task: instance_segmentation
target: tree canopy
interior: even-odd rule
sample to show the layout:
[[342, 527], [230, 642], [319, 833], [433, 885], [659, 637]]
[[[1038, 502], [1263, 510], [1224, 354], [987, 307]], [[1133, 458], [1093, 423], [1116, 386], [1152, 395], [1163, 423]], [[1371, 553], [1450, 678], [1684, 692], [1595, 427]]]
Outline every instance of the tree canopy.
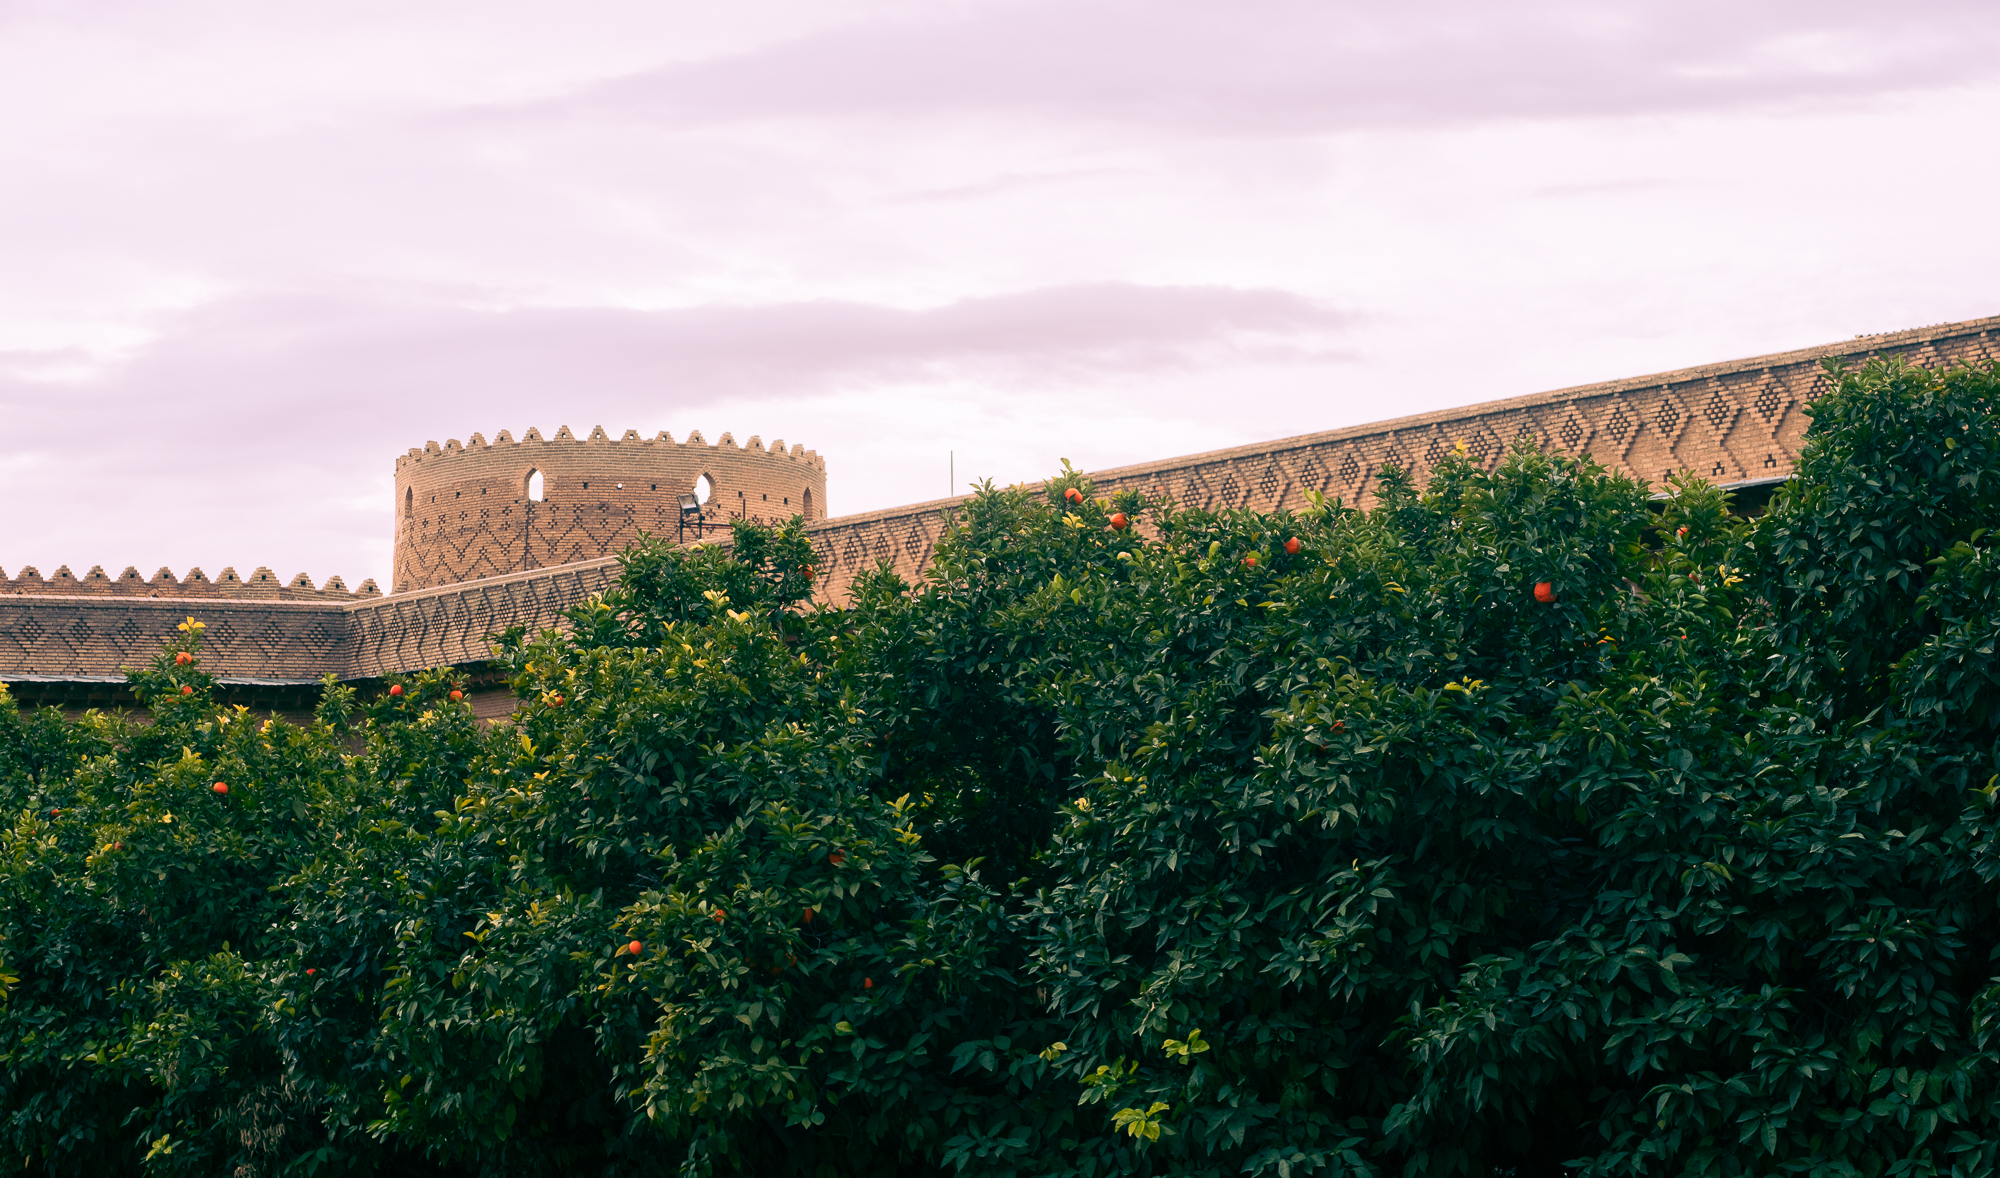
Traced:
[[813, 554], [803, 525], [737, 528], [733, 546], [637, 545], [617, 589], [576, 608], [562, 631], [497, 636], [520, 707], [506, 723], [477, 721], [452, 667], [358, 688], [329, 682], [309, 723], [221, 706], [193, 617], [131, 681], [145, 715], [0, 710], [0, 1172], [189, 1175], [1332, 1175], [1988, 1174], [2000, 1167], [2000, 560], [2000, 369], [1934, 371], [1878, 360], [1832, 374], [1795, 476], [1755, 520], [1698, 479], [1650, 489], [1596, 465], [1519, 446], [1491, 470], [1454, 455], [1420, 486], [1391, 468], [1370, 512], [1313, 497], [1302, 512], [1191, 511], [1064, 473], [1033, 489], [985, 487], [961, 508], [920, 585], [868, 573], [846, 609], [808, 608]]

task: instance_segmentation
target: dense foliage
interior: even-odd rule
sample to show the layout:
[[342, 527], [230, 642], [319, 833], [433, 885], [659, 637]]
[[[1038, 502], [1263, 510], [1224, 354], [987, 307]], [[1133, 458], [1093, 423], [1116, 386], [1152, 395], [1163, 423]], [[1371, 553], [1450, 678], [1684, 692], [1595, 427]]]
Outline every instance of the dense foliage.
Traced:
[[738, 530], [733, 547], [633, 549], [619, 590], [577, 608], [566, 631], [501, 636], [520, 707], [507, 724], [477, 722], [448, 668], [357, 691], [330, 683], [311, 723], [291, 724], [216, 705], [194, 618], [133, 681], [147, 716], [0, 712], [0, 1168], [55, 1174], [1557, 1174], [1988, 1174], [2000, 1165], [2000, 560], [2000, 372], [1874, 365], [1836, 375], [1794, 480], [1754, 522], [1692, 479], [1663, 496], [1593, 465], [1519, 448], [1490, 472], [1455, 457], [1419, 489], [1391, 471], [1371, 513], [1320, 502], [1301, 514], [1205, 513], [1094, 491], [1070, 470], [1037, 490], [987, 488], [968, 504], [920, 587], [871, 573], [846, 610], [805, 609], [812, 552], [801, 527]]

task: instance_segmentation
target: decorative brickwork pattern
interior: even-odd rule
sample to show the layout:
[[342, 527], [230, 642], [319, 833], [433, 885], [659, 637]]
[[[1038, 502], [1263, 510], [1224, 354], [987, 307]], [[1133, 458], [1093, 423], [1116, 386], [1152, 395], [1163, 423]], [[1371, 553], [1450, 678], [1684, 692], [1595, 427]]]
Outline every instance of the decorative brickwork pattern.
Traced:
[[[644, 473], [645, 495], [563, 502], [561, 489], [573, 478], [578, 497], [608, 469], [614, 482], [638, 483], [647, 460], [667, 465], [694, 452], [726, 507], [729, 491], [744, 491], [741, 514], [769, 521], [790, 517], [792, 503], [767, 512], [748, 508], [752, 477], [765, 470], [808, 493], [819, 598], [841, 603], [854, 576], [884, 561], [911, 582], [922, 577], [956, 498], [825, 520], [824, 463], [811, 451], [700, 441], [609, 439], [601, 429], [579, 443], [564, 429], [546, 444], [538, 436], [418, 450], [398, 462], [398, 567], [441, 578], [471, 567], [466, 581], [381, 597], [370, 581], [350, 595], [337, 577], [317, 589], [303, 575], [281, 586], [264, 568], [240, 581], [230, 569], [211, 583], [197, 569], [178, 583], [166, 569], [147, 582], [131, 568], [114, 580], [97, 567], [80, 580], [64, 568], [45, 581], [31, 568], [0, 587], [0, 681], [91, 682], [119, 679], [121, 667], [145, 663], [183, 616], [203, 619], [214, 671], [242, 683], [307, 683], [329, 674], [354, 680], [490, 658], [486, 635], [516, 624], [533, 630], [557, 624], [565, 609], [616, 580], [616, 553], [643, 527], [664, 533], [672, 527], [647, 514], [654, 477]], [[1824, 386], [1821, 360], [1894, 353], [1929, 366], [2000, 361], [2000, 317], [1865, 338], [1843, 344], [1570, 389], [1100, 472], [1092, 476], [1100, 490], [1140, 488], [1197, 508], [1297, 508], [1310, 488], [1361, 506], [1372, 502], [1381, 469], [1393, 461], [1421, 479], [1457, 444], [1490, 469], [1517, 437], [1597, 460], [1652, 483], [1686, 469], [1718, 483], [1749, 483], [1789, 476], [1804, 434], [1804, 407]], [[552, 484], [549, 530], [509, 532], [485, 517], [411, 530], [416, 494], [460, 496], [490, 477], [521, 478], [521, 456], [531, 454]], [[508, 541], [523, 534], [548, 538], [535, 552], [552, 566], [482, 575]], [[684, 487], [662, 472], [657, 495], [670, 505]]]
[[531, 633], [557, 626], [566, 610], [589, 596], [613, 587], [619, 570], [614, 558], [486, 579], [462, 585], [395, 595], [344, 609], [352, 625], [350, 661], [343, 678], [369, 678], [436, 666], [468, 664], [492, 657], [486, 636], [518, 625]]
[[[1209, 510], [1301, 508], [1310, 489], [1354, 505], [1371, 506], [1382, 467], [1394, 463], [1422, 480], [1460, 442], [1475, 462], [1492, 469], [1516, 439], [1527, 438], [1569, 455], [1589, 454], [1602, 464], [1654, 484], [1682, 470], [1725, 485], [1788, 477], [1799, 452], [1806, 426], [1805, 406], [1826, 387], [1822, 361], [1898, 354], [1925, 366], [2000, 362], [2000, 317], [1860, 338], [1846, 343], [1544, 393], [1093, 473], [1091, 478], [1104, 493], [1129, 488], [1170, 497], [1182, 506]], [[852, 577], [886, 558], [906, 580], [922, 575], [946, 513], [962, 497], [830, 520], [814, 530], [821, 597], [840, 602]]]
[[0, 680], [86, 680], [122, 677], [122, 667], [147, 665], [179, 623], [192, 613], [206, 624], [205, 645], [214, 674], [255, 682], [305, 682], [348, 669], [351, 626], [343, 606], [330, 603], [196, 599], [117, 598], [111, 600], [41, 595], [0, 599]]
[[146, 665], [189, 614], [204, 622], [205, 669], [226, 680], [249, 683], [311, 683], [330, 673], [342, 679], [363, 679], [439, 666], [479, 662], [492, 657], [487, 635], [517, 624], [532, 632], [559, 624], [564, 609], [612, 585], [618, 568], [615, 559], [487, 579], [475, 583], [353, 603], [224, 599], [123, 598], [116, 600], [41, 594], [0, 598], [0, 681], [121, 679], [123, 667]]
[[[696, 489], [705, 477], [710, 490], [700, 518], [706, 529], [740, 518], [769, 523], [803, 514], [810, 522], [826, 516], [826, 467], [818, 453], [777, 440], [767, 450], [756, 436], [740, 449], [728, 432], [710, 446], [698, 432], [678, 444], [665, 431], [648, 440], [629, 430], [616, 441], [600, 426], [580, 441], [564, 426], [549, 440], [532, 428], [517, 442], [504, 430], [490, 444], [480, 435], [410, 450], [396, 461], [396, 538], [393, 575], [397, 593], [599, 558], [620, 552], [642, 532], [677, 536], [680, 496]], [[531, 479], [539, 474], [541, 499], [535, 499]]]

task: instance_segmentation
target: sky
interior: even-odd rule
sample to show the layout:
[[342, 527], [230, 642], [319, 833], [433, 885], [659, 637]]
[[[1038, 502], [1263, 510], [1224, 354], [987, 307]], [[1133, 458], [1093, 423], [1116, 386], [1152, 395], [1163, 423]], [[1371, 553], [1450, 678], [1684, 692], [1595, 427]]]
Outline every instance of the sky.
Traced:
[[825, 0], [272, 3], [0, 0], [0, 569], [236, 569], [389, 581], [394, 456], [426, 441], [561, 427], [786, 439], [826, 455], [831, 513], [865, 511], [1078, 467], [1101, 468], [1999, 312], [2000, 4], [1974, 3], [1252, 0]]

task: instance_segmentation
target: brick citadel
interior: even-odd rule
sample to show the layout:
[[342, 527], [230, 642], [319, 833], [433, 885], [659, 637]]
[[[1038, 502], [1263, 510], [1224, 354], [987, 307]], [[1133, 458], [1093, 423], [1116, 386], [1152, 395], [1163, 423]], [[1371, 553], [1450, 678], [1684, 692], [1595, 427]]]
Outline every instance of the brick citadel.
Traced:
[[[303, 573], [283, 582], [264, 567], [248, 575], [122, 571], [0, 573], [0, 679], [20, 705], [104, 706], [130, 703], [121, 668], [145, 664], [174, 625], [191, 613], [206, 623], [207, 662], [237, 702], [289, 710], [309, 706], [324, 675], [355, 681], [450, 664], [466, 668], [481, 714], [503, 715], [513, 699], [482, 667], [491, 653], [484, 636], [507, 626], [554, 626], [569, 606], [613, 583], [617, 553], [641, 532], [675, 533], [684, 494], [697, 497], [688, 518], [704, 528], [738, 518], [773, 521], [804, 515], [817, 553], [818, 596], [838, 604], [852, 576], [886, 559], [908, 580], [921, 577], [955, 498], [829, 518], [825, 460], [804, 446], [670, 437], [611, 436], [600, 427], [579, 440], [565, 426], [546, 440], [537, 430], [415, 447], [396, 461], [394, 593], [382, 594], [372, 580], [350, 590], [337, 575], [318, 587]], [[1893, 354], [1927, 366], [2000, 361], [2000, 317], [1858, 338], [1845, 343], [1572, 388], [1097, 472], [1090, 475], [1102, 490], [1137, 488], [1205, 509], [1300, 507], [1308, 489], [1366, 506], [1384, 465], [1397, 464], [1420, 478], [1458, 443], [1489, 467], [1519, 437], [1567, 454], [1583, 454], [1651, 483], [1685, 470], [1729, 487], [1766, 487], [1789, 476], [1806, 430], [1805, 407], [1824, 386], [1823, 361]]]
[[579, 445], [566, 425], [547, 441], [532, 427], [518, 443], [503, 429], [490, 444], [477, 432], [463, 446], [457, 439], [410, 450], [396, 461], [397, 522], [393, 582], [398, 593], [601, 558], [618, 552], [642, 530], [659, 536], [679, 530], [681, 496], [694, 493], [703, 517], [779, 521], [801, 514], [808, 523], [819, 522], [826, 495], [824, 459], [799, 444], [787, 452], [781, 439], [766, 450], [757, 436], [739, 449], [728, 432], [710, 447], [698, 431], [678, 445], [665, 431], [648, 440], [629, 430], [615, 442], [599, 426]]

